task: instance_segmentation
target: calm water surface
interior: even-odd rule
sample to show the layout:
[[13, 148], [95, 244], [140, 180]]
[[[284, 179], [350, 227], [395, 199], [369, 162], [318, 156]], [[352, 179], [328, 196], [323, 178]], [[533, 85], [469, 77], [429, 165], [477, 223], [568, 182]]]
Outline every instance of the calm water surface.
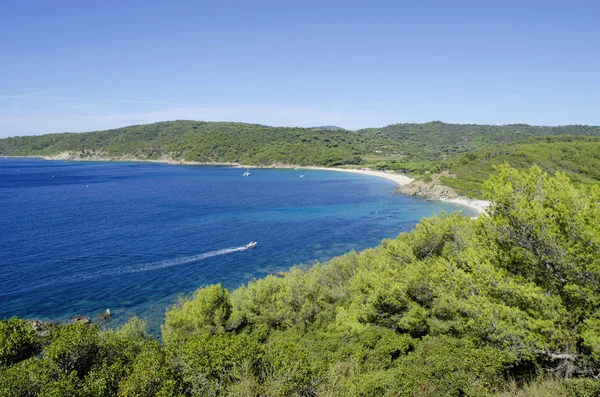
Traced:
[[[181, 293], [186, 294], [203, 285], [217, 282], [232, 289], [255, 278], [286, 269], [295, 264], [312, 264], [352, 250], [360, 250], [377, 245], [381, 240], [411, 229], [420, 218], [442, 210], [449, 212], [460, 208], [451, 204], [426, 201], [394, 194], [395, 183], [380, 178], [333, 171], [250, 169], [251, 177], [242, 177], [244, 170], [221, 167], [177, 166], [143, 163], [87, 163], [46, 161], [34, 159], [0, 159], [0, 318], [15, 315], [28, 318], [59, 320], [78, 314], [94, 316], [109, 308], [113, 314], [107, 326], [122, 324], [133, 314], [146, 319], [152, 332], [158, 331], [165, 308]], [[250, 241], [258, 241], [258, 247], [248, 251], [241, 247]]]

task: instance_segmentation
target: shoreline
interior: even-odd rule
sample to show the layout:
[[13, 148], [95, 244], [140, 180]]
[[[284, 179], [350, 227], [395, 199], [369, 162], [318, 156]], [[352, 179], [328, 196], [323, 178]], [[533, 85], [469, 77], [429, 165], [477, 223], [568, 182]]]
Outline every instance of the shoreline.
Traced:
[[374, 176], [390, 180], [394, 182], [401, 187], [410, 183], [415, 180], [407, 175], [396, 173], [390, 173], [383, 171], [379, 171], [356, 169], [350, 169], [329, 167], [307, 166], [292, 167], [295, 168], [312, 170], [331, 171], [335, 171], [352, 173], [366, 175]]
[[444, 198], [438, 200], [445, 202], [452, 203], [468, 207], [476, 211], [478, 215], [486, 212], [487, 208], [491, 205], [491, 202], [486, 200], [471, 199], [464, 197], [450, 198], [452, 199]]
[[[157, 159], [140, 159], [128, 157], [98, 157], [78, 158], [70, 153], [63, 153], [53, 156], [1, 156], [4, 158], [38, 158], [49, 161], [108, 162], [144, 162], [174, 165], [213, 166], [225, 166], [233, 168], [264, 169], [298, 169], [345, 172], [373, 176], [389, 180], [394, 182], [400, 187], [410, 184], [414, 179], [404, 174], [381, 171], [358, 169], [315, 166], [306, 166], [283, 164], [276, 163], [268, 166], [247, 165], [230, 162], [202, 162], [181, 160], [177, 161], [169, 157], [165, 157]], [[465, 197], [447, 198], [420, 196], [426, 199], [452, 203], [467, 207], [473, 209], [478, 215], [484, 213], [490, 202], [485, 200], [471, 199]]]
[[[262, 168], [285, 169], [293, 168], [313, 170], [332, 171], [346, 172], [373, 176], [393, 181], [400, 187], [407, 185], [415, 180], [415, 179], [404, 174], [381, 171], [356, 169], [312, 166], [298, 166], [283, 165], [279, 166], [268, 167], [248, 166], [240, 166], [237, 168], [253, 168], [258, 169]], [[475, 211], [478, 215], [484, 212], [491, 203], [487, 200], [471, 199], [461, 196], [453, 198], [445, 198], [422, 196], [414, 196], [419, 197], [432, 201], [438, 201], [456, 204], [469, 208]]]

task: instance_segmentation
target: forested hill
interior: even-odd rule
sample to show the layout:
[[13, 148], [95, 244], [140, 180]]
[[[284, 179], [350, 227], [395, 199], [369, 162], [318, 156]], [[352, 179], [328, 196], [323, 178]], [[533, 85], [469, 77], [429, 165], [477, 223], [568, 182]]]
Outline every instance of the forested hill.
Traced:
[[172, 158], [178, 160], [209, 162], [230, 162], [260, 165], [281, 163], [288, 164], [333, 166], [347, 164], [359, 164], [365, 162], [365, 156], [374, 155], [393, 157], [403, 162], [414, 161], [441, 160], [458, 154], [538, 137], [568, 134], [572, 136], [600, 136], [600, 127], [586, 126], [538, 127], [519, 124], [502, 126], [450, 124], [435, 122], [420, 124], [398, 124], [380, 128], [351, 131], [329, 127], [301, 128], [273, 127], [254, 124], [226, 122], [172, 121], [85, 133], [68, 133], [0, 139], [0, 155], [10, 156], [29, 155], [55, 155], [68, 151], [79, 157], [128, 157], [140, 159]]
[[600, 183], [600, 137], [571, 137], [567, 136], [542, 139], [536, 139], [531, 142], [505, 145], [476, 150], [437, 162], [440, 169], [448, 170], [448, 176], [442, 177], [442, 183], [453, 188], [462, 195], [481, 197], [483, 190], [483, 183], [493, 172], [493, 167], [503, 163], [507, 163], [516, 168], [525, 169], [535, 164], [539, 166], [548, 173], [553, 174], [557, 171], [564, 172], [575, 184], [591, 185]]
[[526, 169], [535, 164], [550, 174], [560, 171], [566, 173], [575, 184], [591, 185], [600, 183], [600, 137], [590, 136], [547, 136], [533, 138], [515, 143], [493, 145], [433, 161], [422, 161], [412, 162], [401, 159], [395, 159], [391, 156], [381, 157], [369, 162], [368, 166], [375, 169], [389, 169], [413, 175], [417, 180], [413, 185], [423, 186], [425, 184], [431, 185], [436, 183], [451, 187], [462, 196], [483, 198], [483, 183], [493, 172], [496, 166], [506, 163], [518, 169]]
[[378, 149], [379, 146], [387, 146], [392, 143], [343, 130], [272, 127], [254, 124], [226, 122], [174, 121], [126, 127], [104, 131], [81, 133], [68, 133], [0, 139], [0, 155], [54, 155], [64, 152], [78, 153], [80, 157], [98, 156], [109, 157], [129, 157], [143, 159], [158, 159], [168, 157], [178, 160], [209, 162], [232, 162], [248, 164], [265, 165], [276, 163], [308, 165], [326, 165], [357, 164], [361, 162], [361, 155]]
[[367, 137], [371, 140], [390, 140], [400, 145], [393, 147], [411, 160], [417, 161], [430, 160], [439, 160], [441, 156], [448, 156], [473, 150], [485, 148], [499, 144], [503, 144], [521, 141], [529, 138], [536, 137], [560, 135], [585, 136], [600, 136], [600, 127], [596, 126], [575, 125], [551, 127], [543, 126], [532, 126], [524, 124], [502, 125], [449, 124], [436, 121], [422, 124], [395, 124], [380, 128], [364, 129], [357, 132]]

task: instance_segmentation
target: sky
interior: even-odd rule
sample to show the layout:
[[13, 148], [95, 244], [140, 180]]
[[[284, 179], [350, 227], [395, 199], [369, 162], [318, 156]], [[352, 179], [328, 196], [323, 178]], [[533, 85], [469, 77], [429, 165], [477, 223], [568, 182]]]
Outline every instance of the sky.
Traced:
[[169, 120], [239, 121], [278, 126], [306, 126], [337, 125], [350, 129], [439, 120], [450, 123], [559, 125], [574, 124], [600, 125], [600, 1], [487, 1], [418, 0], [408, 1], [284, 1], [150, 1], [51, 1], [3, 0], [0, 5], [0, 137], [88, 131]]

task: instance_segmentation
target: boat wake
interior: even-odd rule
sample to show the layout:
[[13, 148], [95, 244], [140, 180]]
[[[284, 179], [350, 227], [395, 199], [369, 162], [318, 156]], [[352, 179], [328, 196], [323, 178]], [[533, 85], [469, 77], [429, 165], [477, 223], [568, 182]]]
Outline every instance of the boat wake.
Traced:
[[243, 246], [238, 247], [226, 248], [192, 256], [147, 263], [133, 266], [115, 269], [104, 272], [92, 273], [93, 278], [105, 276], [109, 276], [134, 273], [160, 269], [168, 267], [177, 266], [203, 260], [211, 257], [230, 254], [236, 252], [247, 250], [249, 247]]
[[218, 256], [225, 255], [250, 249], [247, 245], [236, 247], [226, 248], [195, 255], [191, 256], [177, 258], [128, 266], [90, 273], [84, 273], [72, 275], [51, 280], [52, 281], [38, 283], [13, 290], [5, 291], [0, 292], [0, 296], [4, 296], [31, 291], [37, 289], [54, 285], [75, 283], [83, 281], [87, 281], [100, 278], [149, 271], [187, 264]]

